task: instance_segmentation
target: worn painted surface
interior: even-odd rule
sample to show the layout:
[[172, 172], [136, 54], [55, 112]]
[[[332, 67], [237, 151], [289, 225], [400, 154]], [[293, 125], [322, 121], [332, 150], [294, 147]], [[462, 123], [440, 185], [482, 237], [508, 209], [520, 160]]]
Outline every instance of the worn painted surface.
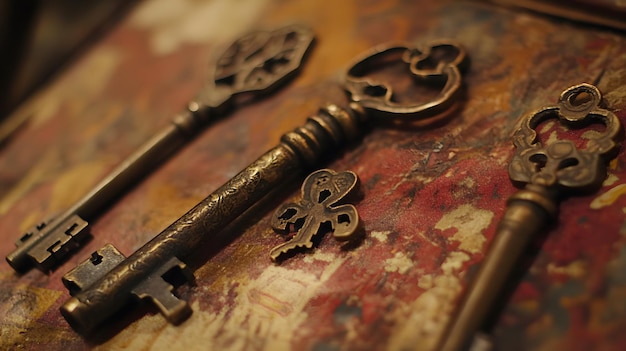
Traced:
[[[616, 33], [471, 2], [345, 1], [330, 3], [299, 1], [181, 1], [168, 10], [166, 1], [147, 1], [18, 113], [33, 113], [32, 121], [0, 151], [0, 208], [1, 256], [7, 256], [23, 229], [66, 208], [183, 107], [202, 86], [212, 52], [244, 31], [296, 22], [311, 25], [319, 40], [300, 76], [289, 87], [220, 121], [91, 224], [94, 238], [68, 262], [49, 275], [34, 271], [18, 277], [4, 261], [0, 264], [0, 349], [231, 350], [430, 350], [490, 242], [507, 197], [517, 190], [509, 183], [506, 167], [514, 149], [509, 139], [521, 117], [542, 106], [555, 103], [561, 91], [574, 83], [597, 81], [609, 107], [626, 123], [626, 38]], [[455, 38], [466, 46], [472, 60], [462, 106], [446, 124], [409, 129], [374, 129], [359, 142], [338, 153], [323, 166], [358, 173], [364, 197], [356, 204], [367, 235], [358, 246], [342, 250], [328, 234], [311, 254], [299, 254], [280, 265], [272, 264], [267, 252], [283, 240], [270, 229], [270, 214], [281, 202], [297, 195], [300, 184], [292, 184], [283, 196], [272, 199], [223, 232], [224, 239], [207, 242], [187, 261], [195, 271], [196, 285], [184, 285], [176, 291], [193, 305], [194, 315], [179, 327], [168, 325], [162, 317], [144, 306], [104, 329], [101, 336], [85, 339], [72, 331], [57, 310], [68, 297], [59, 278], [103, 243], [112, 242], [125, 254], [131, 253], [271, 146], [325, 102], [346, 103], [338, 82], [340, 74], [353, 57], [373, 45], [392, 40], [426, 40], [441, 37]], [[494, 344], [502, 350], [626, 350], [626, 157], [623, 150], [610, 166], [609, 175], [598, 193], [563, 201], [558, 224], [531, 249], [532, 263], [506, 304], [494, 330]], [[556, 124], [541, 128], [545, 140], [563, 135]]]

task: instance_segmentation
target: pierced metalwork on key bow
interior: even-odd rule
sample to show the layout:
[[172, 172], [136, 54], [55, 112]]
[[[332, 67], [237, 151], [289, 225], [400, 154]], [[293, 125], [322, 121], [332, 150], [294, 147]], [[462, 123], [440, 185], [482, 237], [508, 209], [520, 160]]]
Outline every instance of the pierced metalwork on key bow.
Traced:
[[[540, 109], [529, 117], [516, 132], [513, 139], [516, 147], [516, 152], [509, 166], [509, 174], [511, 179], [516, 182], [533, 184], [548, 187], [557, 186], [572, 190], [594, 188], [600, 185], [606, 175], [604, 159], [611, 155], [619, 146], [618, 141], [622, 127], [616, 115], [608, 110], [600, 108], [601, 95], [597, 87], [587, 84], [581, 84], [569, 88], [561, 94], [558, 105]], [[602, 123], [606, 128], [602, 133], [589, 139], [584, 149], [578, 149], [571, 140], [560, 140], [549, 145], [543, 145], [539, 140], [536, 129], [540, 123], [550, 119], [557, 119], [565, 126], [575, 128], [584, 127], [594, 122]], [[582, 95], [589, 99], [578, 103], [574, 101]]]
[[309, 28], [299, 25], [291, 25], [272, 31], [257, 31], [239, 39], [230, 46], [219, 58], [216, 62], [212, 78], [204, 89], [199, 93], [198, 103], [213, 108], [218, 108], [241, 95], [246, 94], [260, 93], [265, 94], [269, 93], [286, 81], [299, 69], [314, 39], [314, 34]]
[[[460, 44], [450, 40], [437, 40], [418, 46], [411, 43], [391, 43], [376, 47], [362, 57], [358, 58], [346, 75], [345, 89], [351, 95], [351, 99], [356, 102], [366, 111], [385, 116], [391, 116], [396, 120], [412, 121], [431, 117], [450, 109], [456, 102], [458, 94], [461, 90], [462, 72], [467, 69], [469, 61], [465, 51]], [[444, 82], [443, 86], [436, 97], [425, 102], [419, 102], [401, 103], [396, 101], [392, 87], [387, 83], [365, 76], [366, 72], [381, 64], [393, 59], [397, 57], [403, 62], [407, 64], [410, 72], [417, 81], [424, 82], [428, 84]]]
[[340, 241], [351, 240], [358, 229], [359, 223], [359, 218], [356, 208], [351, 204], [336, 205], [357, 188], [358, 180], [357, 174], [347, 171], [337, 173], [328, 169], [323, 169], [310, 174], [305, 180], [301, 189], [302, 199], [297, 203], [285, 203], [274, 213], [271, 224], [275, 231], [285, 234], [296, 232], [295, 236], [287, 242], [278, 246], [271, 250], [270, 256], [273, 261], [277, 261], [283, 255], [297, 248], [312, 248], [313, 244], [312, 239], [323, 230], [325, 224], [329, 224], [335, 238]]

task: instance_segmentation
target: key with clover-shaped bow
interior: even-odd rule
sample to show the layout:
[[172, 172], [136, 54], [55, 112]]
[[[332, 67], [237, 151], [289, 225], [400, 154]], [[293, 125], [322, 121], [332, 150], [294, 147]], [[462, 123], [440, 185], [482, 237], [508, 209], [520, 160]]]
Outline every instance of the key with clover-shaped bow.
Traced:
[[337, 240], [342, 241], [351, 240], [359, 226], [359, 219], [357, 211], [353, 205], [348, 204], [336, 205], [357, 188], [358, 178], [354, 172], [346, 171], [337, 173], [331, 170], [323, 169], [313, 173], [306, 178], [301, 188], [302, 198], [299, 203], [288, 203], [281, 206], [272, 217], [272, 226], [278, 233], [287, 233], [296, 232], [295, 236], [290, 240], [278, 246], [271, 250], [270, 256], [273, 261], [278, 261], [279, 257], [297, 248], [312, 248], [314, 236], [320, 232], [325, 224], [330, 224], [330, 229]]
[[[94, 253], [92, 257], [64, 276], [63, 280], [73, 297], [61, 307], [61, 313], [74, 328], [81, 332], [90, 332], [133, 299], [152, 300], [171, 323], [180, 323], [192, 312], [187, 303], [172, 295], [172, 286], [164, 280], [174, 270], [185, 270], [185, 264], [181, 261], [203, 242], [215, 237], [220, 231], [269, 193], [308, 170], [315, 169], [327, 154], [334, 153], [343, 145], [356, 139], [366, 128], [368, 120], [372, 125], [387, 122], [410, 123], [432, 117], [437, 119], [456, 105], [456, 98], [461, 89], [461, 70], [466, 66], [467, 58], [463, 49], [453, 42], [439, 41], [422, 47], [407, 43], [378, 46], [357, 61], [346, 73], [344, 87], [351, 100], [348, 108], [332, 104], [323, 108], [302, 126], [282, 136], [279, 144], [267, 152], [215, 191], [150, 241], [126, 258], [110, 245]], [[396, 62], [404, 67], [403, 74], [422, 87], [435, 91], [434, 98], [412, 95], [412, 101], [397, 102], [389, 83], [374, 79], [373, 70]], [[357, 215], [353, 217], [338, 215], [339, 226], [357, 225]], [[331, 205], [335, 202], [329, 198], [327, 204]]]
[[[605, 179], [608, 162], [618, 151], [623, 135], [622, 125], [614, 113], [599, 107], [602, 95], [594, 85], [581, 84], [569, 88], [561, 94], [558, 105], [540, 109], [525, 119], [513, 137], [516, 152], [509, 166], [509, 175], [512, 181], [518, 184], [526, 184], [524, 188], [509, 198], [504, 216], [499, 223], [492, 243], [475, 277], [468, 287], [461, 302], [442, 336], [437, 351], [455, 351], [467, 349], [475, 335], [482, 328], [494, 302], [503, 291], [506, 281], [535, 235], [545, 230], [549, 224], [557, 215], [559, 201], [566, 196], [597, 190]], [[571, 140], [549, 141], [546, 146], [542, 144], [536, 131], [539, 124], [550, 120], [556, 120], [569, 129], [581, 129], [596, 123], [604, 124], [604, 131], [586, 134], [586, 145], [580, 148]]]
[[88, 235], [87, 231], [88, 221], [100, 214], [115, 198], [142, 178], [190, 140], [204, 127], [229, 111], [238, 103], [244, 103], [259, 95], [266, 94], [286, 82], [301, 65], [302, 60], [313, 39], [312, 32], [307, 28], [295, 25], [282, 28], [271, 32], [260, 31], [245, 36], [234, 42], [216, 62], [212, 78], [195, 100], [189, 103], [187, 110], [179, 115], [165, 128], [132, 154], [82, 198], [67, 210], [52, 220], [39, 224], [28, 231], [16, 242], [17, 248], [6, 257], [8, 263], [19, 272], [24, 272], [34, 266], [43, 271], [49, 271], [72, 251], [79, 247]]

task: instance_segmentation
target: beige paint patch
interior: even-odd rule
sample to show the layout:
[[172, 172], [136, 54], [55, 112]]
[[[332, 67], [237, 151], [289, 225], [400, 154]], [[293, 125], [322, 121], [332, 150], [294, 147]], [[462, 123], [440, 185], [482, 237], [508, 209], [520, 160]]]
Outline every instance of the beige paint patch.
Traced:
[[371, 236], [381, 242], [386, 242], [389, 235], [390, 233], [391, 235], [391, 231], [372, 231], [370, 234]]
[[131, 19], [131, 23], [139, 28], [146, 29], [151, 32], [150, 42], [153, 52], [160, 55], [172, 53], [184, 44], [204, 44], [214, 42], [231, 42], [249, 28], [263, 12], [262, 9], [266, 7], [267, 0], [242, 0], [238, 1], [224, 0], [199, 1], [189, 0], [170, 1], [166, 0], [154, 0], [143, 4], [134, 13]]
[[551, 262], [547, 267], [548, 274], [553, 274], [566, 275], [570, 277], [575, 279], [579, 279], [583, 278], [587, 275], [588, 271], [588, 266], [586, 262], [581, 260], [576, 260], [564, 266], [558, 266]]
[[548, 145], [556, 142], [559, 140], [558, 137], [557, 133], [558, 132], [554, 131], [552, 132], [551, 132], [548, 138], [544, 144], [544, 145]]
[[[253, 280], [237, 279], [236, 296], [233, 308], [224, 308], [216, 314], [200, 310], [200, 305], [196, 301], [191, 305], [194, 312], [191, 318], [178, 327], [169, 325], [160, 315], [147, 316], [134, 323], [106, 343], [95, 349], [138, 350], [169, 351], [173, 349], [183, 349], [187, 351], [204, 350], [289, 350], [293, 336], [304, 332], [303, 324], [307, 318], [307, 314], [303, 311], [309, 300], [315, 296], [317, 291], [344, 262], [343, 258], [335, 257], [318, 275], [300, 270], [292, 270], [278, 266], [268, 266], [259, 277]], [[327, 254], [318, 256], [325, 260], [331, 258]]]
[[414, 265], [413, 261], [402, 252], [397, 252], [393, 257], [385, 260], [384, 265], [385, 271], [390, 272], [397, 272], [401, 274], [406, 273], [409, 269], [413, 267]]
[[457, 232], [449, 239], [460, 242], [459, 248], [470, 253], [480, 253], [486, 240], [483, 232], [490, 224], [494, 216], [493, 212], [477, 208], [470, 204], [464, 204], [452, 211], [445, 214], [438, 222], [434, 228], [443, 231], [449, 229], [457, 229]]
[[600, 209], [611, 205], [622, 195], [626, 194], [626, 184], [621, 184], [609, 190], [597, 197], [591, 202], [590, 207], [592, 209]]
[[308, 254], [303, 258], [303, 262], [307, 263], [311, 263], [315, 261], [316, 260], [326, 262], [332, 262], [336, 259], [336, 255], [332, 253], [328, 252], [324, 252], [320, 250], [315, 250], [312, 254]]
[[429, 350], [433, 348], [446, 323], [454, 308], [453, 302], [462, 290], [461, 280], [459, 279], [460, 269], [471, 257], [465, 252], [450, 252], [448, 256], [442, 265], [442, 274], [438, 275], [428, 274], [421, 277], [418, 285], [425, 290], [418, 298], [409, 304], [402, 305], [390, 315], [397, 327], [392, 330], [387, 349], [392, 350], [415, 349], [416, 344], [420, 346], [420, 350]]

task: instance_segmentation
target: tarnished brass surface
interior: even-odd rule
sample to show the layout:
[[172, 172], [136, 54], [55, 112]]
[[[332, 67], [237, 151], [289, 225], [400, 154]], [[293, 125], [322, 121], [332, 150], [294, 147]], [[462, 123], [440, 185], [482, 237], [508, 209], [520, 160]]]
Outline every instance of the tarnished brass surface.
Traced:
[[[504, 285], [533, 238], [547, 227], [550, 222], [556, 218], [558, 203], [561, 198], [582, 191], [591, 191], [598, 188], [605, 177], [608, 162], [618, 149], [623, 136], [621, 123], [614, 113], [599, 107], [601, 96], [597, 87], [587, 84], [580, 84], [569, 88], [561, 94], [558, 105], [541, 109], [527, 117], [513, 136], [516, 152], [509, 166], [509, 174], [512, 181], [527, 185], [508, 199], [506, 212], [498, 225], [494, 239], [477, 274], [465, 293], [442, 338], [437, 349], [441, 351], [455, 351], [467, 349], [477, 331], [481, 328], [496, 299], [501, 295]], [[571, 140], [558, 140], [545, 145], [539, 140], [536, 130], [540, 123], [553, 118], [569, 129], [579, 129], [594, 123], [605, 125], [605, 130], [589, 137], [585, 148], [578, 148]]]
[[293, 25], [270, 32], [257, 32], [246, 36], [233, 43], [216, 63], [213, 75], [197, 99], [189, 104], [187, 110], [179, 115], [165, 128], [132, 154], [82, 198], [62, 214], [50, 221], [36, 225], [16, 242], [17, 248], [6, 257], [9, 264], [20, 273], [34, 267], [46, 272], [50, 270], [76, 248], [81, 245], [87, 235], [88, 221], [98, 216], [118, 196], [149, 173], [184, 145], [205, 126], [219, 117], [236, 103], [240, 95], [245, 95], [246, 101], [257, 95], [266, 94], [288, 80], [300, 66], [306, 52], [313, 40], [313, 33], [305, 27]]
[[359, 217], [356, 208], [349, 204], [337, 204], [357, 188], [359, 181], [358, 176], [353, 172], [349, 171], [337, 172], [327, 169], [322, 169], [311, 174], [304, 180], [301, 191], [301, 200], [297, 203], [287, 203], [278, 208], [272, 218], [272, 226], [274, 230], [282, 234], [296, 233], [293, 238], [271, 250], [270, 256], [273, 261], [279, 260], [281, 256], [285, 255], [298, 248], [312, 248], [313, 244], [312, 240], [314, 236], [320, 234], [323, 225], [330, 224], [328, 230], [333, 232], [333, 236], [340, 241], [347, 241], [353, 238], [359, 226]]
[[[77, 293], [61, 307], [61, 312], [74, 329], [81, 332], [89, 332], [126, 304], [132, 297], [152, 299], [171, 323], [180, 323], [189, 313], [189, 308], [172, 302], [171, 285], [161, 279], [172, 269], [185, 269], [184, 265], [179, 260], [190, 254], [194, 247], [204, 239], [209, 239], [272, 190], [318, 164], [323, 156], [337, 149], [361, 134], [366, 117], [380, 111], [376, 110], [366, 116], [358, 103], [354, 101], [348, 110], [334, 104], [322, 109], [302, 126], [282, 136], [280, 144], [263, 155], [214, 192], [133, 254], [95, 282]], [[455, 79], [448, 76], [448, 72], [455, 71], [457, 62], [453, 59], [437, 66], [435, 74], [444, 79]], [[70, 281], [81, 277], [71, 273], [65, 276], [65, 284], [74, 287], [87, 285], [80, 281]], [[397, 110], [391, 105], [391, 116], [402, 119], [405, 113], [400, 105]], [[459, 57], [464, 58], [465, 54], [461, 47], [449, 45]], [[449, 106], [452, 96], [448, 95], [435, 103]], [[390, 107], [391, 99], [381, 103], [381, 109]], [[420, 106], [438, 107], [428, 101]], [[87, 262], [80, 266], [81, 270], [91, 265]], [[407, 47], [407, 52], [412, 52], [417, 48]], [[152, 285], [146, 290], [146, 281]], [[421, 117], [419, 110], [415, 116]], [[92, 265], [97, 272], [97, 265]]]

